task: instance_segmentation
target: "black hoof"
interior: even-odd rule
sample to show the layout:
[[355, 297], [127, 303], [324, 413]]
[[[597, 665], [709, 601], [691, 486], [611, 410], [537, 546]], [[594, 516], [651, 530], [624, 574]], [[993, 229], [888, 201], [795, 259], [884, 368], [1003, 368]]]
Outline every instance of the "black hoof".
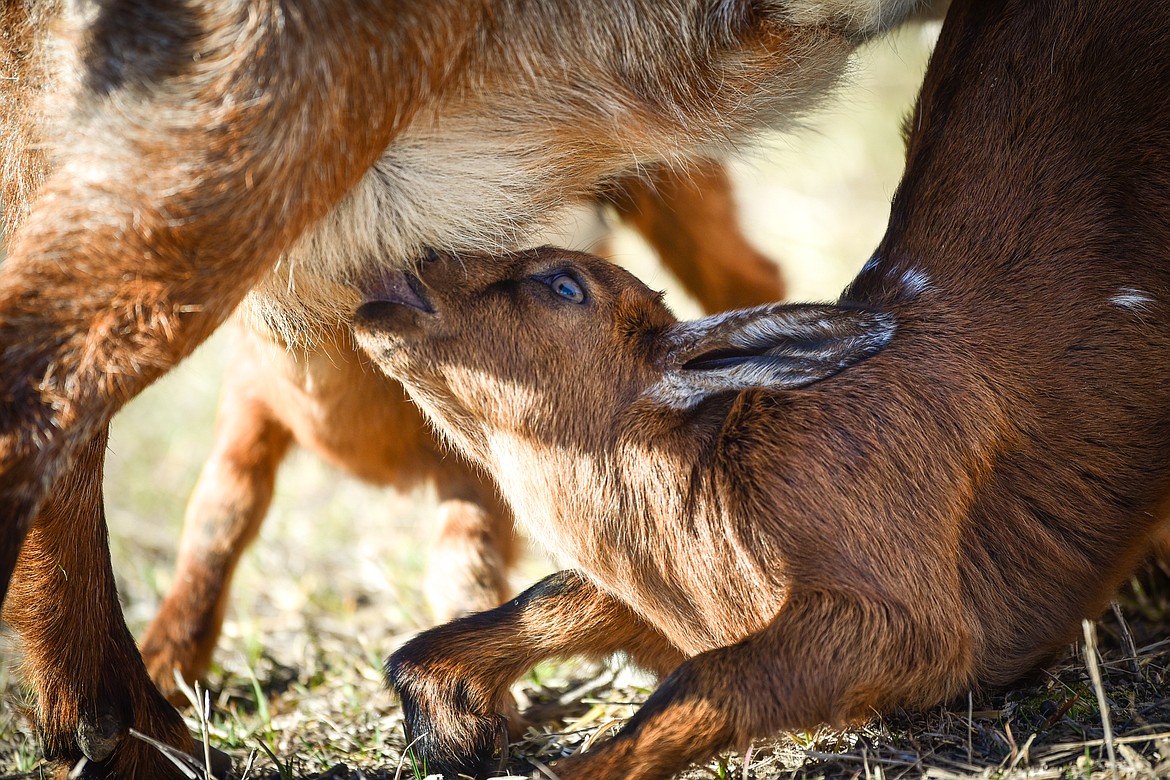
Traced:
[[92, 718], [80, 717], [76, 730], [76, 741], [81, 752], [89, 761], [101, 763], [110, 757], [127, 732], [127, 728], [122, 719], [109, 711]]

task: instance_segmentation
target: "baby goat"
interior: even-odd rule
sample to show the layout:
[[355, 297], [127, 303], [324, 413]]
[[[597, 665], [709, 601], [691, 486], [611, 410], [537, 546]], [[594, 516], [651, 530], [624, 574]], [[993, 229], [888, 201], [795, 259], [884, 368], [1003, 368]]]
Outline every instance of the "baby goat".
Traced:
[[544, 657], [622, 651], [666, 678], [616, 738], [555, 768], [561, 780], [669, 777], [694, 761], [782, 730], [867, 719], [875, 710], [933, 705], [974, 685], [1010, 683], [1068, 642], [1082, 617], [1096, 615], [1148, 545], [1170, 498], [1170, 265], [1170, 105], [1163, 92], [1170, 79], [1170, 8], [1159, 2], [1135, 3], [1123, 15], [1107, 2], [992, 3], [957, 0], [950, 12], [910, 126], [908, 165], [883, 242], [835, 306], [766, 306], [680, 323], [632, 276], [593, 257], [549, 249], [513, 255], [435, 261], [413, 275], [389, 277], [356, 314], [357, 339], [463, 450], [493, 472], [522, 524], [577, 568], [549, 577], [506, 605], [423, 633], [392, 656], [386, 670], [429, 768], [474, 774], [490, 757], [501, 724], [498, 705], [511, 682]]
[[[400, 385], [372, 366], [353, 343], [348, 325], [322, 330], [312, 350], [282, 342], [277, 334], [258, 323], [236, 318], [231, 352], [220, 401], [214, 446], [187, 508], [180, 556], [171, 588], [141, 642], [143, 658], [154, 682], [175, 703], [186, 700], [174, 677], [177, 670], [191, 683], [206, 673], [220, 634], [234, 569], [265, 518], [283, 459], [295, 443], [367, 483], [405, 488], [432, 482], [440, 502], [434, 544], [430, 547], [424, 591], [434, 616], [441, 621], [499, 605], [511, 595], [506, 576], [518, 553], [511, 517], [489, 478], [439, 449], [416, 407], [407, 401]], [[625, 222], [639, 231], [696, 298], [710, 311], [780, 299], [784, 288], [777, 267], [752, 247], [739, 229], [731, 180], [721, 163], [706, 161], [684, 172], [659, 167], [649, 179], [626, 178], [605, 193]]]

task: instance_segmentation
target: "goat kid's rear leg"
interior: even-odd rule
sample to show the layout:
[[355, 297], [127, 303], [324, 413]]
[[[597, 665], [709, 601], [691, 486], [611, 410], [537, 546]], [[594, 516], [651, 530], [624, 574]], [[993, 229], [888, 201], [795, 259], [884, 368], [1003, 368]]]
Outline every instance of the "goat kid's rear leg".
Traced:
[[509, 599], [508, 573], [517, 558], [517, 545], [512, 515], [488, 476], [476, 473], [461, 457], [449, 456], [443, 460], [436, 478], [439, 497], [439, 529], [428, 558], [424, 587], [427, 601], [436, 620], [442, 622], [494, 608]]
[[174, 580], [158, 614], [142, 638], [141, 648], [146, 666], [159, 689], [176, 705], [185, 700], [174, 679], [177, 671], [188, 684], [206, 675], [221, 629], [229, 597], [231, 580], [241, 556], [258, 533], [270, 505], [278, 471], [291, 443], [291, 432], [273, 416], [263, 402], [250, 396], [249, 385], [255, 376], [248, 374], [224, 386], [212, 455], [205, 464], [185, 514], [183, 534]]
[[622, 179], [606, 196], [623, 220], [636, 229], [655, 250], [662, 263], [709, 313], [783, 300], [785, 287], [779, 266], [751, 245], [741, 228], [733, 184], [724, 164], [715, 160], [701, 160], [681, 170], [662, 165], [651, 170], [645, 178], [631, 176]]
[[427, 770], [451, 777], [461, 773], [473, 776], [494, 769], [493, 757], [505, 747], [507, 725], [503, 713], [509, 708], [509, 686], [542, 659], [579, 655], [600, 658], [624, 649], [637, 664], [663, 675], [684, 661], [681, 653], [629, 609], [572, 570], [547, 577], [511, 601], [495, 609], [462, 618], [423, 633], [394, 653], [386, 663], [387, 682], [400, 695], [412, 750], [426, 762]]
[[37, 723], [47, 757], [62, 762], [62, 777], [83, 755], [90, 761], [82, 777], [155, 778], [183, 777], [157, 749], [126, 734], [131, 727], [190, 753], [193, 743], [181, 718], [161, 697], [147, 675], [131, 635], [123, 621], [109, 556], [102, 493], [102, 468], [107, 438], [104, 429], [82, 452], [71, 469], [57, 481], [25, 541], [8, 595], [4, 616], [24, 640], [27, 677], [38, 698]]
[[947, 625], [947, 619], [918, 620], [894, 606], [865, 602], [850, 596], [816, 592], [792, 595], [771, 625], [735, 644], [705, 652], [686, 661], [667, 678], [613, 739], [582, 755], [571, 757], [552, 767], [561, 780], [649, 780], [670, 778], [690, 765], [728, 749], [746, 749], [752, 740], [776, 735], [779, 731], [812, 728], [823, 723], [841, 725], [871, 718], [879, 706], [922, 706], [960, 693], [969, 683], [969, 664], [961, 625]]

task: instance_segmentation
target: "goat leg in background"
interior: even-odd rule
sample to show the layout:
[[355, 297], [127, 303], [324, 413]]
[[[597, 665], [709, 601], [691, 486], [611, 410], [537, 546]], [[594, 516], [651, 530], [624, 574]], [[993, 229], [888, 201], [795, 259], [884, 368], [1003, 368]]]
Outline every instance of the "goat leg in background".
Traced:
[[727, 749], [746, 749], [753, 739], [770, 737], [783, 730], [806, 729], [825, 723], [840, 725], [872, 718], [876, 706], [887, 710], [893, 702], [910, 707], [927, 705], [960, 693], [969, 683], [969, 660], [965, 655], [966, 639], [955, 625], [952, 635], [912, 617], [911, 611], [845, 594], [794, 591], [771, 625], [733, 645], [710, 650], [689, 659], [667, 677], [613, 739], [553, 766], [560, 780], [659, 780], [673, 776], [692, 763]]
[[184, 723], [151, 684], [121, 612], [108, 550], [102, 491], [103, 461], [108, 436], [104, 428], [82, 451], [70, 470], [57, 481], [22, 549], [5, 606], [4, 618], [23, 636], [29, 682], [43, 705], [37, 726], [48, 758], [73, 764], [84, 756], [93, 762], [83, 776], [178, 778], [183, 776], [155, 747], [126, 735], [130, 726], [190, 753], [193, 745]]
[[372, 368], [354, 349], [347, 335], [324, 339], [310, 350], [287, 347], [238, 319], [232, 323], [229, 364], [220, 398], [213, 446], [187, 506], [176, 573], [158, 614], [142, 638], [142, 654], [156, 684], [177, 704], [185, 700], [173, 681], [177, 669], [189, 683], [206, 674], [221, 630], [236, 565], [258, 533], [271, 504], [277, 474], [293, 442], [366, 483], [405, 489], [433, 481], [439, 498], [435, 538], [428, 559], [425, 596], [438, 622], [498, 606], [511, 596], [506, 576], [518, 553], [511, 516], [490, 479], [461, 458], [442, 451], [415, 406], [408, 402], [400, 385]]
[[723, 161], [702, 159], [679, 169], [660, 163], [643, 176], [625, 176], [602, 194], [603, 200], [614, 206], [622, 220], [636, 229], [654, 249], [664, 267], [671, 271], [688, 292], [710, 313], [782, 300], [785, 296], [785, 286], [779, 266], [750, 244], [741, 228], [734, 186]]
[[241, 556], [258, 533], [272, 499], [278, 467], [288, 451], [292, 434], [255, 395], [252, 373], [228, 373], [216, 422], [214, 448], [203, 468], [185, 514], [182, 540], [173, 584], [141, 642], [142, 655], [156, 685], [176, 705], [186, 701], [173, 676], [177, 670], [189, 684], [206, 674], [223, 624], [231, 580]]
[[428, 554], [424, 579], [424, 594], [432, 615], [439, 622], [490, 609], [503, 603], [511, 594], [507, 575], [515, 563], [519, 552], [512, 514], [488, 476], [476, 472], [462, 457], [452, 454], [437, 463], [436, 488], [439, 498], [437, 532]]
[[685, 659], [681, 653], [653, 628], [636, 616], [626, 605], [603, 592], [575, 571], [564, 571], [549, 576], [501, 607], [460, 619], [420, 634], [392, 655], [386, 665], [387, 682], [401, 698], [409, 739], [429, 770], [451, 776], [488, 770], [506, 725], [504, 715], [510, 685], [539, 662], [550, 657], [585, 656], [598, 659], [623, 650], [639, 665], [663, 676]]

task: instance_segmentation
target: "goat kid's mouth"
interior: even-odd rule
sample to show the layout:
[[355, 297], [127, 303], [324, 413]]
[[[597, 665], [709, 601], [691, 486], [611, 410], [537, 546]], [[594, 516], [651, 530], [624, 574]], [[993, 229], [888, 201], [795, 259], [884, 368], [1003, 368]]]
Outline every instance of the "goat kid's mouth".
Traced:
[[[351, 325], [356, 342], [374, 358], [384, 360], [402, 351], [412, 335], [422, 336], [426, 323], [434, 318], [435, 310], [424, 290], [422, 283], [412, 272], [390, 271], [383, 274], [364, 290], [363, 301], [354, 312]], [[390, 369], [386, 363], [382, 369]]]
[[357, 310], [358, 314], [368, 307], [405, 306], [429, 314], [434, 314], [435, 310], [425, 293], [421, 280], [412, 272], [400, 270], [390, 270], [382, 273], [376, 281], [364, 290], [363, 302]]

